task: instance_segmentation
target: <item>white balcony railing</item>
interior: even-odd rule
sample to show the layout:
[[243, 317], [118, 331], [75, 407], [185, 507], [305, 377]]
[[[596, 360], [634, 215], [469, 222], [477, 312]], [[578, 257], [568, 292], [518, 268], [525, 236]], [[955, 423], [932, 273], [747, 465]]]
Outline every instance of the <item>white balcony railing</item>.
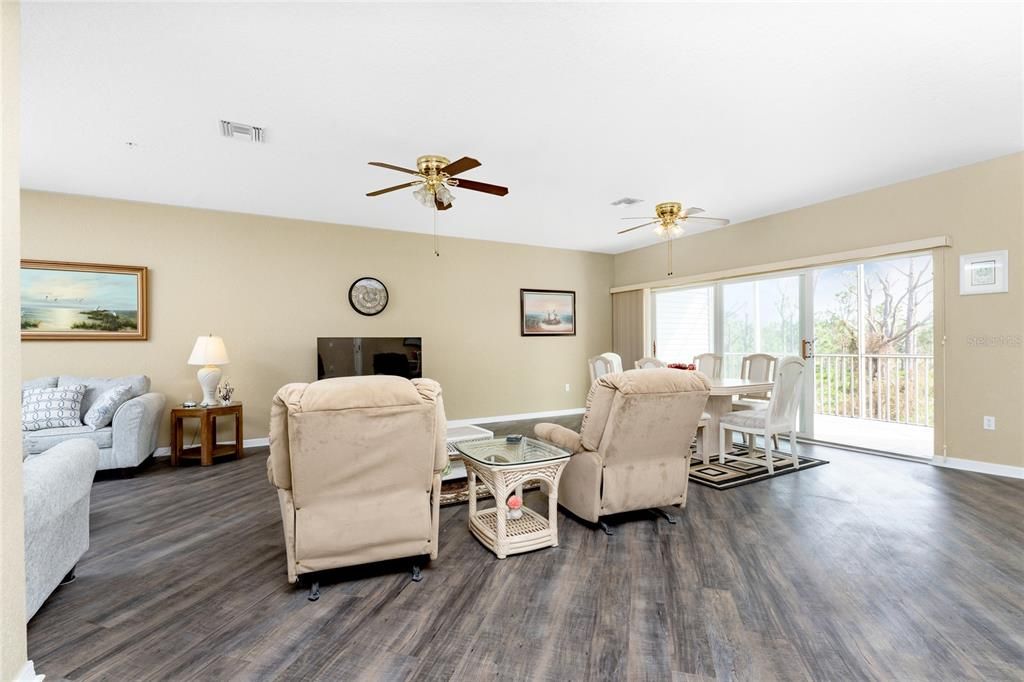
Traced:
[[[869, 419], [893, 423], [924, 426], [934, 426], [934, 357], [930, 355], [866, 354], [862, 358], [856, 354], [815, 354], [814, 363], [815, 414]], [[723, 376], [739, 376], [741, 360], [745, 353], [723, 353]], [[864, 383], [860, 382], [861, 367], [863, 367]]]
[[816, 414], [863, 418], [895, 423], [925, 426], [934, 426], [933, 400], [934, 396], [934, 357], [929, 355], [890, 355], [816, 354], [814, 358], [815, 410]]

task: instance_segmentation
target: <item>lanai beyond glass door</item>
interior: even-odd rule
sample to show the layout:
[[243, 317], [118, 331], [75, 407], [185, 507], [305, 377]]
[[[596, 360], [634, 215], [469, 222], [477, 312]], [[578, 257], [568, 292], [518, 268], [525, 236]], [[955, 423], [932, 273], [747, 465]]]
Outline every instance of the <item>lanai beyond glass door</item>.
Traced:
[[933, 455], [934, 397], [933, 265], [930, 253], [839, 265], [748, 280], [732, 280], [693, 287], [653, 290], [652, 300], [654, 349], [657, 357], [667, 362], [690, 362], [698, 353], [713, 352], [723, 355], [723, 377], [739, 377], [743, 356], [754, 353], [804, 357], [807, 362], [798, 428], [800, 436], [850, 446], [927, 458]]
[[837, 266], [814, 270], [813, 309], [815, 347], [814, 368], [814, 437], [819, 440], [920, 457], [931, 457], [934, 453], [934, 390], [933, 267], [931, 254], [926, 254]]

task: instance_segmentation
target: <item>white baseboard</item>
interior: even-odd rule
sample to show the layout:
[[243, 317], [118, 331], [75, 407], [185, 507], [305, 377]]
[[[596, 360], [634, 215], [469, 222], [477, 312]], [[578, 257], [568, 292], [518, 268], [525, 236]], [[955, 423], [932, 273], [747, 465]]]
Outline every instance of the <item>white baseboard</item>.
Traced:
[[[243, 448], [269, 446], [269, 437], [262, 437], [264, 438], [248, 439], [243, 439]], [[170, 447], [158, 447], [154, 452], [153, 457], [165, 457], [170, 455]], [[233, 444], [235, 440], [229, 440], [225, 441], [218, 441], [219, 445], [228, 444]]]
[[581, 414], [585, 413], [585, 408], [572, 408], [570, 409], [509, 415], [486, 417], [468, 419], [452, 420], [448, 421], [449, 428], [454, 427], [512, 421], [538, 419], [550, 417], [567, 416]]
[[14, 678], [14, 682], [42, 682], [45, 676], [41, 674], [36, 674], [34, 667], [34, 662], [28, 659]]
[[996, 464], [973, 460], [937, 456], [930, 462], [935, 466], [939, 466], [948, 468], [1019, 479], [1024, 479], [1024, 467]]

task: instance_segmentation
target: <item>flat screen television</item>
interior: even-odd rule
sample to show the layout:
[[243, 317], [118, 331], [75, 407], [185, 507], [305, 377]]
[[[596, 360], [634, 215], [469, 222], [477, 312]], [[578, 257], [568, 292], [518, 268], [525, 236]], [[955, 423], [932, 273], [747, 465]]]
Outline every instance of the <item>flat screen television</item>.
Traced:
[[409, 379], [422, 377], [422, 339], [418, 337], [320, 337], [317, 341], [318, 364], [317, 373], [318, 381], [327, 378], [381, 374], [401, 376]]

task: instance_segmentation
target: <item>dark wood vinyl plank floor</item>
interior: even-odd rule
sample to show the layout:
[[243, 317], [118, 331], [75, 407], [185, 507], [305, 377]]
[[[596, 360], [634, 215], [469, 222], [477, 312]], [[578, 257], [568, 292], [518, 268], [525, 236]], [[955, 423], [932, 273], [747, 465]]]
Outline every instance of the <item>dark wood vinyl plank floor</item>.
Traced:
[[[93, 487], [90, 549], [79, 565], [77, 581], [56, 591], [29, 625], [29, 655], [47, 679], [102, 680], [475, 680], [479, 679], [822, 680], [1021, 680], [1024, 669], [1024, 482], [803, 445], [807, 454], [832, 461], [826, 466], [725, 491], [691, 485], [688, 505], [675, 526], [642, 513], [615, 519], [617, 535], [610, 537], [562, 513], [559, 547], [498, 560], [467, 532], [465, 505], [442, 509], [439, 558], [427, 566], [423, 583], [409, 581], [407, 560], [344, 570], [325, 575], [319, 602], [307, 602], [305, 591], [287, 584], [281, 524], [276, 497], [265, 476], [266, 448], [251, 450], [244, 460], [172, 470], [164, 458], [128, 480], [98, 480]], [[497, 434], [532, 431], [532, 422], [489, 425]], [[543, 495], [531, 492], [527, 503], [542, 509]], [[578, 416], [558, 420], [577, 427]]]

